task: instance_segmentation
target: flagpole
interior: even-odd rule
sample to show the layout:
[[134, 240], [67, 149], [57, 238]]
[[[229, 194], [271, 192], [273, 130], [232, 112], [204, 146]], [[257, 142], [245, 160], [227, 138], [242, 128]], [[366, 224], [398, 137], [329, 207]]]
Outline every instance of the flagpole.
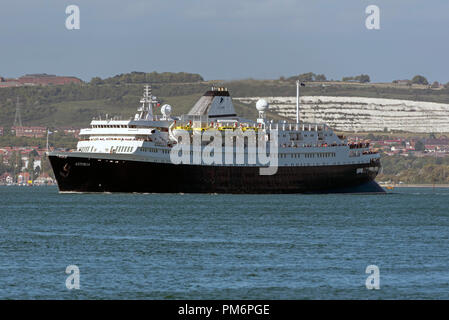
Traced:
[[297, 88], [296, 105], [296, 123], [299, 123], [299, 89], [300, 83], [298, 79], [296, 82]]

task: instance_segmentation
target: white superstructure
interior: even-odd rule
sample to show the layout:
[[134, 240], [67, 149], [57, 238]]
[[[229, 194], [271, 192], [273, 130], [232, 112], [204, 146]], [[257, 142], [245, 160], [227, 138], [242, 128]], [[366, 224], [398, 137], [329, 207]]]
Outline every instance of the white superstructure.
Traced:
[[[118, 120], [113, 118], [101, 119], [94, 119], [88, 128], [81, 130], [76, 152], [89, 156], [97, 156], [101, 158], [120, 159], [170, 163], [170, 152], [173, 146], [178, 143], [176, 136], [177, 131], [182, 130], [188, 132], [192, 141], [196, 134], [212, 129], [222, 134], [224, 142], [226, 134], [233, 133], [238, 135], [244, 134], [250, 131], [258, 137], [263, 134], [265, 141], [270, 142], [270, 135], [277, 134], [278, 138], [278, 166], [320, 166], [370, 163], [374, 159], [378, 159], [379, 155], [371, 151], [368, 143], [349, 144], [345, 138], [337, 135], [326, 124], [318, 123], [289, 123], [285, 121], [276, 122], [266, 119], [265, 113], [268, 109], [268, 103], [261, 100], [257, 102], [257, 109], [260, 117], [255, 121], [240, 118], [236, 115], [229, 92], [224, 88], [213, 88], [200, 98], [189, 114], [178, 117], [171, 117], [171, 106], [167, 105], [161, 107], [162, 115], [154, 114], [156, 106], [160, 106], [159, 100], [151, 94], [151, 88], [146, 85], [143, 97], [140, 101], [142, 104], [133, 118], [128, 120]], [[244, 163], [235, 163], [230, 165], [247, 165], [252, 166], [260, 164], [249, 162], [249, 154], [258, 152], [246, 143], [243, 149], [245, 159]], [[223, 148], [222, 162], [215, 165], [229, 165], [225, 160], [228, 152], [234, 153], [226, 159], [236, 158], [236, 154], [243, 151], [236, 146], [231, 149]], [[193, 160], [196, 154], [203, 152], [208, 143], [203, 141], [200, 148], [192, 147], [191, 156], [192, 164], [199, 164]]]

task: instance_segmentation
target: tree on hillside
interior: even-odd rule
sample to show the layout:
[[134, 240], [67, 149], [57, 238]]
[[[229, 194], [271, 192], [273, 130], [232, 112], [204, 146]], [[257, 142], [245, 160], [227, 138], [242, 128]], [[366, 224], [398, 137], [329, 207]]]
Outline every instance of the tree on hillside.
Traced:
[[33, 177], [34, 177], [33, 181], [34, 180], [38, 177], [39, 177], [41, 170], [40, 166], [38, 164], [34, 170]]
[[34, 157], [30, 155], [28, 159], [28, 164], [26, 170], [30, 175], [31, 180], [33, 180], [35, 179], [34, 174]]
[[45, 154], [41, 159], [41, 167], [40, 174], [45, 173], [54, 178], [54, 174], [49, 161], [48, 157]]
[[427, 80], [424, 76], [421, 75], [417, 75], [413, 77], [411, 81], [414, 84], [428, 85], [428, 81]]
[[23, 163], [20, 152], [13, 151], [10, 157], [10, 167], [11, 167], [13, 171], [13, 175], [15, 176], [20, 173], [22, 166], [23, 168]]
[[431, 86], [431, 88], [439, 88], [440, 85], [438, 81], [434, 81]]
[[343, 77], [342, 80], [343, 82], [348, 81], [356, 81], [362, 83], [366, 83], [370, 82], [370, 78], [369, 75], [363, 74], [360, 75], [351, 77]]
[[126, 74], [121, 74], [102, 80], [105, 83], [119, 85], [117, 84], [130, 83], [176, 83], [199, 82], [204, 81], [203, 77], [199, 74], [195, 74], [182, 72], [175, 73], [167, 72], [160, 73], [156, 72], [147, 73], [143, 72], [134, 71]]
[[301, 81], [307, 81], [309, 82], [314, 81], [315, 78], [315, 74], [311, 72], [307, 72], [309, 73], [300, 74], [298, 77], [298, 80]]
[[38, 152], [34, 149], [29, 153], [29, 157], [34, 157], [32, 158], [39, 156]]
[[325, 75], [323, 74], [316, 74], [312, 72], [307, 72], [309, 73], [305, 73], [293, 76], [288, 78], [287, 80], [291, 81], [295, 81], [298, 80], [302, 82], [324, 81], [327, 81], [327, 79]]
[[93, 77], [90, 82], [90, 84], [95, 85], [105, 84], [104, 83], [104, 81], [99, 77]]
[[370, 78], [369, 75], [364, 74], [360, 74], [362, 75], [355, 77], [355, 80], [359, 81], [361, 83], [368, 83], [370, 82]]
[[415, 144], [415, 151], [423, 151], [425, 150], [425, 146], [423, 142], [420, 140], [418, 140]]

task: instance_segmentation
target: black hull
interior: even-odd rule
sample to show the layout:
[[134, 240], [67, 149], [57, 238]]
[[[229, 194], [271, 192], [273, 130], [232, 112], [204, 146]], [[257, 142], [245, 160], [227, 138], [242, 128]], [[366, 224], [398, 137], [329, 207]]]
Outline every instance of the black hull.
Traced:
[[259, 167], [219, 166], [179, 165], [167, 163], [160, 163], [124, 160], [113, 160], [81, 157], [49, 155], [50, 160], [60, 192], [100, 192], [173, 193], [228, 193], [241, 194], [308, 193], [383, 193], [384, 191], [374, 180], [377, 174], [373, 167], [381, 168], [378, 160], [369, 164], [340, 165], [330, 166], [288, 167], [279, 167], [275, 175], [268, 176], [259, 174]]

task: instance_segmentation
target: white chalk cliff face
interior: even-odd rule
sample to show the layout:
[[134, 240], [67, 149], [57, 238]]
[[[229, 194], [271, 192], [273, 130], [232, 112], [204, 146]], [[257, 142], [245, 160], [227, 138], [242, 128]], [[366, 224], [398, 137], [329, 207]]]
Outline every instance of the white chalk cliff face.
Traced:
[[[400, 130], [409, 132], [428, 133], [449, 132], [449, 104], [403, 100], [356, 97], [312, 96], [301, 96], [300, 101], [300, 121], [326, 123], [335, 130], [350, 131], [383, 131], [385, 127], [389, 130]], [[264, 98], [270, 105], [269, 111], [296, 120], [296, 97], [246, 97], [233, 99], [246, 104], [253, 104], [259, 99]]]

